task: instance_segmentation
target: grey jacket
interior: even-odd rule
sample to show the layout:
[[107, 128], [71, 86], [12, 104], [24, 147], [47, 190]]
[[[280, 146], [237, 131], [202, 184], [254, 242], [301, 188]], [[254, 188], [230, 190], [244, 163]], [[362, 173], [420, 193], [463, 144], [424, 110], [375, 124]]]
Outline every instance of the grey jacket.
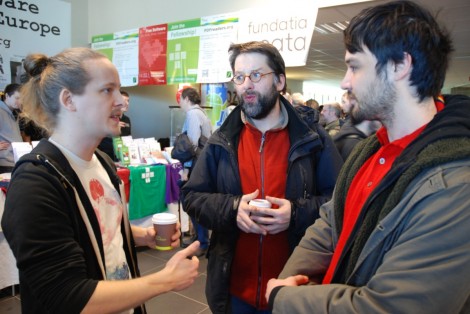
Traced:
[[[331, 285], [320, 285], [329, 264], [341, 230], [339, 216], [338, 199], [344, 196], [343, 181], [347, 181], [346, 171], [342, 170], [332, 200], [321, 208], [321, 218], [310, 227], [280, 274], [281, 279], [291, 275], [304, 274], [310, 276], [311, 284], [300, 287], [283, 287], [274, 289], [271, 298], [274, 313], [470, 313], [470, 238], [467, 233], [470, 222], [470, 101], [467, 97], [446, 98], [446, 108], [435, 117], [422, 134], [407, 148], [406, 156], [400, 156], [392, 169], [402, 167], [388, 196], [387, 201], [400, 189], [397, 200], [386, 212], [381, 213], [389, 204], [385, 202], [373, 205], [382, 196], [375, 190], [370, 198], [370, 211], [379, 210], [378, 219], [369, 232], [362, 232], [364, 224], [357, 228], [352, 243], [364, 238], [363, 245], [358, 248], [356, 258], [352, 249], [347, 256], [341, 256], [350, 263], [339, 263]], [[400, 184], [402, 178], [418, 164], [424, 167], [405, 184]], [[370, 138], [352, 153], [360, 157], [360, 152], [375, 142]], [[442, 156], [457, 156], [452, 160], [447, 160]]]
[[[23, 142], [21, 135], [18, 122], [9, 107], [2, 101], [0, 101], [0, 141], [5, 141], [10, 143], [15, 142]], [[0, 150], [0, 166], [5, 166], [12, 167], [15, 165], [14, 158], [13, 150], [11, 146], [8, 149]]]

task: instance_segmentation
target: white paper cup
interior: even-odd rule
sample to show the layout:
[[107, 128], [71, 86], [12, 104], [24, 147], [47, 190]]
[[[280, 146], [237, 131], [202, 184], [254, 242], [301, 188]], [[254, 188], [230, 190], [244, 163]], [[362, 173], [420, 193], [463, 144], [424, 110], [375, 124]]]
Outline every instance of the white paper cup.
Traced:
[[152, 216], [152, 222], [154, 226], [156, 233], [156, 249], [161, 250], [172, 250], [171, 243], [171, 236], [175, 233], [175, 229], [177, 221], [177, 216], [171, 213], [159, 213]]
[[250, 205], [255, 206], [259, 208], [271, 208], [272, 205], [268, 200], [264, 199], [254, 199], [249, 202]]
[[[250, 205], [255, 206], [258, 208], [271, 208], [272, 205], [268, 200], [264, 199], [254, 199], [249, 202]], [[250, 214], [254, 216], [264, 217], [268, 217], [269, 215], [262, 214], [255, 211]]]

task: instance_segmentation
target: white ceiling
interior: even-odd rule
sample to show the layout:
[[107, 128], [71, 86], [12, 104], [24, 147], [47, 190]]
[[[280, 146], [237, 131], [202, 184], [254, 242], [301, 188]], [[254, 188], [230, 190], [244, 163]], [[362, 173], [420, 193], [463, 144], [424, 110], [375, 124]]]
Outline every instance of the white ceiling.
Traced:
[[[417, 2], [423, 4], [433, 12], [440, 10], [438, 17], [439, 21], [443, 21], [453, 38], [455, 51], [452, 56], [450, 65], [443, 91], [448, 92], [450, 88], [462, 86], [470, 87], [470, 0], [422, 0]], [[345, 72], [343, 36], [342, 32], [336, 33], [322, 34], [315, 31], [313, 35], [306, 66], [300, 67], [293, 67], [287, 68], [287, 78], [296, 80], [320, 82], [338, 86]], [[389, 1], [377, 0], [367, 2], [330, 7], [320, 8], [317, 17], [316, 26], [326, 23], [348, 21], [364, 8]]]

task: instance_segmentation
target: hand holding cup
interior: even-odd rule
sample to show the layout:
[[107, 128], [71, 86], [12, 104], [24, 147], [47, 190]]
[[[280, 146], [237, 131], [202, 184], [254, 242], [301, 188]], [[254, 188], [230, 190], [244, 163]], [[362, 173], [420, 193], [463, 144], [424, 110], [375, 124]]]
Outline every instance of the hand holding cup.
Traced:
[[171, 250], [172, 237], [175, 232], [175, 230], [177, 223], [177, 216], [173, 214], [169, 213], [159, 213], [152, 216], [152, 221], [156, 234], [156, 249], [161, 250]]

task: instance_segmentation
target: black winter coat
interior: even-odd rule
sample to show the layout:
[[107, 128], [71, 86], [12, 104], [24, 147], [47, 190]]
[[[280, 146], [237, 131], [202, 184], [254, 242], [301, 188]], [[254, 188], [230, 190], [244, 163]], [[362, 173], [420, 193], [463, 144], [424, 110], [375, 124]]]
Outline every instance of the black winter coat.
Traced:
[[[199, 223], [212, 231], [208, 256], [208, 275], [206, 287], [206, 297], [213, 313], [230, 313], [231, 309], [229, 298], [229, 284], [231, 265], [239, 232], [236, 221], [237, 211], [242, 192], [238, 164], [237, 150], [240, 133], [244, 125], [241, 119], [241, 107], [236, 107], [220, 128], [212, 135], [201, 154], [189, 180], [182, 188], [183, 206], [184, 210]], [[337, 177], [343, 162], [334, 144], [323, 128], [319, 127], [316, 132], [307, 126], [289, 103], [281, 96], [282, 103], [288, 114], [288, 129], [291, 145], [288, 156], [288, 170], [285, 197], [292, 202], [292, 214], [288, 234], [291, 253], [307, 229], [319, 216], [319, 207], [331, 198]]]

